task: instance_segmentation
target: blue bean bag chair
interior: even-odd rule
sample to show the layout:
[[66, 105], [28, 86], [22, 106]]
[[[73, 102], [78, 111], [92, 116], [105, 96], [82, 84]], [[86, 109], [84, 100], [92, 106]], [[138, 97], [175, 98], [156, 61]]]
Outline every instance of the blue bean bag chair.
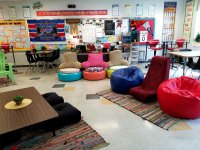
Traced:
[[112, 73], [110, 81], [111, 87], [111, 88], [114, 92], [124, 94], [128, 93], [129, 89], [133, 87], [138, 86], [142, 83], [144, 79], [144, 75], [142, 71], [137, 67], [134, 66], [130, 67], [117, 70]]

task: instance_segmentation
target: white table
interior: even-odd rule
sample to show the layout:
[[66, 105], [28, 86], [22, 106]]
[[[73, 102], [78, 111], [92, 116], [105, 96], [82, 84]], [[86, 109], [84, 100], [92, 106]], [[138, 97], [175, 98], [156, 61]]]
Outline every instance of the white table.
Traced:
[[168, 52], [168, 54], [175, 56], [177, 56], [182, 57], [184, 62], [183, 65], [183, 77], [185, 74], [186, 60], [187, 58], [196, 57], [200, 57], [200, 51], [178, 51], [176, 52]]

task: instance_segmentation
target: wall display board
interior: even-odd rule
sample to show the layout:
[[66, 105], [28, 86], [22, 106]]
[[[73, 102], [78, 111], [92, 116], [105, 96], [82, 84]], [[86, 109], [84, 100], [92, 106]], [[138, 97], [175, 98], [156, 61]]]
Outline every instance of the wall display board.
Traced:
[[0, 21], [0, 42], [7, 43], [9, 43], [14, 46], [14, 50], [26, 50], [30, 48], [30, 44], [29, 39], [27, 25], [26, 21], [12, 21], [8, 20], [10, 21]]
[[173, 41], [174, 39], [175, 24], [176, 10], [177, 2], [164, 2], [164, 10], [163, 23], [162, 38], [163, 41]]
[[105, 35], [115, 35], [115, 22], [112, 20], [105, 20], [105, 29], [104, 27], [105, 31]]
[[115, 22], [115, 35], [119, 35], [126, 34], [129, 32], [129, 19], [128, 18], [126, 19], [118, 19], [114, 20]]
[[78, 25], [79, 29], [79, 34], [80, 40], [81, 38], [83, 42], [89, 43], [93, 43], [97, 42], [97, 38], [99, 39], [105, 35], [104, 30], [104, 20], [102, 19], [82, 19], [80, 24]]
[[[100, 18], [99, 19], [93, 18], [89, 18], [87, 19], [76, 19], [76, 24], [78, 27], [78, 32], [70, 36], [70, 34], [66, 34], [67, 38], [67, 43], [98, 43], [111, 42], [111, 43], [122, 40], [120, 38], [122, 34], [127, 34], [129, 29], [129, 19], [127, 18], [120, 19], [112, 18], [114, 19]], [[67, 26], [67, 30], [72, 27], [70, 25], [72, 20], [70, 19], [68, 19], [66, 20]], [[105, 24], [106, 22], [106, 26]], [[106, 31], [105, 29], [106, 27]]]
[[[139, 44], [146, 44], [147, 41], [153, 39], [154, 35], [154, 29], [155, 23], [154, 18], [132, 18], [134, 19], [130, 19], [130, 32], [135, 31], [132, 33], [137, 33], [139, 34], [130, 35], [135, 38], [130, 40], [132, 41], [131, 42], [136, 39], [137, 42], [139, 42]], [[136, 37], [137, 36], [139, 37]]]
[[66, 41], [64, 26], [64, 20], [27, 20], [28, 24], [30, 40], [32, 42], [51, 42], [62, 41]]
[[184, 27], [183, 32], [183, 38], [184, 38], [188, 41], [190, 41], [190, 37], [192, 26], [193, 15], [194, 7], [195, 0], [186, 0], [185, 15], [184, 24], [183, 29]]

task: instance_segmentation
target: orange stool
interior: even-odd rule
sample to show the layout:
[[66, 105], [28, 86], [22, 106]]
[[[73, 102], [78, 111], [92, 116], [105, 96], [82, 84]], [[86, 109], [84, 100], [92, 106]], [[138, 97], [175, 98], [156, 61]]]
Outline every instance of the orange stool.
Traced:
[[100, 80], [106, 78], [106, 72], [107, 71], [103, 70], [99, 72], [89, 72], [84, 70], [83, 73], [83, 78], [86, 80]]

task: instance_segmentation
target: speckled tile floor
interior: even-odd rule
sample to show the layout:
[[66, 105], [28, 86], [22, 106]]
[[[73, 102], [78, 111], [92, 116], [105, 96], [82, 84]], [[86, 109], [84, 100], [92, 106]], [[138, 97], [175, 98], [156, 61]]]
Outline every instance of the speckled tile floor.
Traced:
[[[196, 150], [200, 149], [200, 143], [199, 145], [200, 137], [200, 119], [192, 120], [188, 120], [187, 123], [191, 126], [192, 130], [171, 131], [167, 131], [158, 127], [150, 122], [146, 121], [126, 110], [122, 108], [115, 104], [107, 102], [108, 101], [104, 99], [86, 100], [86, 94], [94, 94], [100, 91], [110, 89], [110, 84], [109, 79], [106, 79], [98, 81], [93, 81], [81, 80], [73, 82], [64, 82], [58, 81], [57, 76], [55, 70], [50, 69], [49, 73], [35, 73], [34, 71], [32, 75], [23, 73], [21, 74], [15, 74], [16, 85], [2, 88], [0, 88], [0, 92], [8, 91], [16, 89], [34, 86], [41, 94], [53, 91], [64, 97], [65, 101], [70, 103], [79, 109], [82, 113], [84, 120], [96, 130], [110, 145], [101, 150], [159, 150]], [[65, 84], [64, 88], [51, 88], [56, 84]], [[142, 68], [143, 72], [147, 72], [147, 69], [144, 68], [144, 64], [137, 65]], [[17, 70], [21, 72], [25, 72], [26, 68], [17, 68]], [[37, 80], [28, 80], [32, 77], [41, 77]], [[174, 76], [178, 76], [182, 74], [180, 69]], [[171, 70], [170, 75], [171, 77], [174, 73], [174, 70]], [[72, 88], [74, 90], [65, 90]]]

